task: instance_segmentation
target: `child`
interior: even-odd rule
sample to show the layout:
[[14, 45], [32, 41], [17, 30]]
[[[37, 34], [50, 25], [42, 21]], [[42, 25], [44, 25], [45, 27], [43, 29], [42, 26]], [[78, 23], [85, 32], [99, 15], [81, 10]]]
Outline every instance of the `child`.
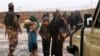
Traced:
[[35, 53], [37, 49], [37, 35], [36, 31], [38, 30], [39, 26], [39, 24], [37, 20], [34, 16], [30, 16], [32, 17], [30, 19], [26, 21], [26, 25], [24, 22], [25, 25], [24, 25], [27, 30], [28, 36], [28, 46], [30, 54], [30, 56], [36, 56], [36, 53]]
[[39, 33], [42, 38], [42, 42], [43, 52], [44, 56], [49, 56], [50, 52], [50, 42], [51, 38], [49, 29], [48, 24], [49, 26], [49, 20], [47, 19], [43, 19], [43, 20]]

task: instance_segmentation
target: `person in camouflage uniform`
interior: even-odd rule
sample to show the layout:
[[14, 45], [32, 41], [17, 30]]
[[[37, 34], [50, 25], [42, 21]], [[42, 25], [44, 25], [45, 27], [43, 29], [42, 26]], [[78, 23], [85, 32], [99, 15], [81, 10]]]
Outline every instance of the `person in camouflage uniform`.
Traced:
[[4, 19], [4, 23], [6, 27], [6, 31], [5, 34], [8, 34], [9, 46], [9, 51], [8, 56], [14, 56], [13, 53], [16, 47], [17, 47], [18, 41], [18, 32], [22, 32], [22, 31], [18, 22], [18, 20], [20, 16], [16, 13], [14, 11], [14, 7], [13, 3], [9, 3], [8, 6], [9, 11], [7, 12], [5, 18]]

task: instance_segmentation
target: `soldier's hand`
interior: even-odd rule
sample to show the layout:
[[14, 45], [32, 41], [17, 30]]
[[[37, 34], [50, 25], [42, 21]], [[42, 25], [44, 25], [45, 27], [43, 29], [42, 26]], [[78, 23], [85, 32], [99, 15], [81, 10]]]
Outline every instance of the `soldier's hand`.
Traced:
[[23, 31], [20, 31], [20, 35], [22, 32]]
[[23, 30], [19, 29], [20, 34], [23, 32], [21, 31]]

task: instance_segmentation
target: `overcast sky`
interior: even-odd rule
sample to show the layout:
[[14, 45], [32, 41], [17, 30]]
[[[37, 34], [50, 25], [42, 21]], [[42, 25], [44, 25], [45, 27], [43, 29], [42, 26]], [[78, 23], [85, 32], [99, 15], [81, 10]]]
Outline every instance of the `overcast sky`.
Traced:
[[29, 11], [42, 10], [47, 10], [45, 9], [51, 10], [56, 9], [60, 9], [65, 10], [63, 9], [68, 10], [72, 10], [81, 9], [94, 7], [93, 8], [97, 5], [98, 0], [0, 0], [0, 11], [7, 11], [8, 9], [7, 5], [8, 7], [8, 3], [13, 2], [15, 6], [15, 11]]

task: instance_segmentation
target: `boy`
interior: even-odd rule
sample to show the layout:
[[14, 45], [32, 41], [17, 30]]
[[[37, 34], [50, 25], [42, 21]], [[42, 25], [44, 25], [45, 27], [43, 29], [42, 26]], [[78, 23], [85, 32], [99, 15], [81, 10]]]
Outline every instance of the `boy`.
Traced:
[[48, 25], [49, 27], [49, 19], [48, 18], [44, 18], [40, 29], [39, 33], [42, 38], [42, 42], [43, 52], [44, 56], [49, 56], [50, 52], [50, 42], [51, 38], [49, 29]]

